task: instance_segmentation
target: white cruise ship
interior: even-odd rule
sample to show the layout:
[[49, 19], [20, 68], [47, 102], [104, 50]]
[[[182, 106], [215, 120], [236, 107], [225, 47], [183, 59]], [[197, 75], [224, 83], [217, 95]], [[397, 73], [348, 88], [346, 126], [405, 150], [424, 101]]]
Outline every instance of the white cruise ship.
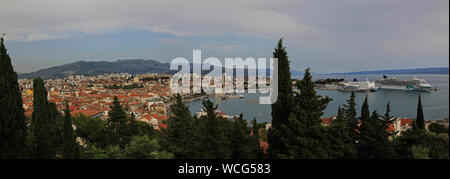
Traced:
[[423, 79], [419, 79], [415, 77], [411, 80], [400, 80], [398, 77], [388, 78], [385, 74], [382, 79], [376, 80], [375, 81], [375, 82], [379, 89], [383, 89], [402, 90], [407, 90], [426, 91], [430, 91], [432, 86], [429, 84]]
[[374, 82], [370, 82], [369, 80], [363, 81], [358, 81], [355, 79], [351, 82], [342, 82], [338, 84], [337, 90], [342, 91], [348, 91], [361, 92], [372, 91], [376, 91], [377, 89], [377, 87]]

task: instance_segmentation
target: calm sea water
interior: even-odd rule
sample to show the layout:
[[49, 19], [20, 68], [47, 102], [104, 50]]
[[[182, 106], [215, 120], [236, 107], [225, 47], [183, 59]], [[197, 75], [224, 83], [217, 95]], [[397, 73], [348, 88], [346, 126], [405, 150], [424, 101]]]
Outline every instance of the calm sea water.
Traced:
[[[369, 105], [371, 111], [376, 110], [383, 115], [387, 102], [390, 101], [391, 115], [398, 117], [403, 117], [414, 118], [416, 114], [418, 96], [419, 92], [413, 91], [379, 90], [375, 92], [363, 92], [355, 93], [358, 112], [367, 93]], [[449, 75], [388, 75], [391, 76], [396, 76], [402, 79], [412, 79], [414, 76], [425, 79], [431, 85], [438, 88], [438, 91], [425, 92], [421, 92], [424, 114], [426, 119], [435, 120], [446, 118], [449, 116]], [[250, 94], [246, 93], [245, 98], [239, 99], [231, 99], [223, 100], [211, 98], [218, 106], [221, 111], [229, 115], [236, 115], [243, 113], [245, 119], [251, 119], [256, 118], [258, 122], [271, 122], [271, 105], [264, 105], [252, 102], [252, 100], [258, 100], [259, 94]], [[322, 117], [326, 117], [336, 115], [339, 106], [345, 104], [351, 93], [332, 90], [317, 90], [318, 94], [324, 96], [328, 96], [333, 99], [328, 105]], [[356, 78], [361, 81], [368, 79], [371, 81], [381, 78], [381, 75], [348, 75], [344, 76], [332, 75], [319, 75], [313, 77], [313, 80], [331, 78], [345, 78], [345, 80], [352, 80]], [[188, 103], [192, 114], [198, 111], [202, 108], [201, 100]], [[299, 79], [303, 77], [293, 76], [293, 78]]]

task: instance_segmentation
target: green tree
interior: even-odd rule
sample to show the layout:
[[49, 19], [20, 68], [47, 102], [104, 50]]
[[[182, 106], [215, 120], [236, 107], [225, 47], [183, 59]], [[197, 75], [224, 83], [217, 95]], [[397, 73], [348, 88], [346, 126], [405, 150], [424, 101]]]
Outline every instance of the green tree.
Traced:
[[356, 93], [352, 92], [350, 98], [347, 100], [347, 104], [344, 104], [344, 111], [343, 115], [346, 120], [347, 120], [350, 132], [350, 136], [352, 137], [353, 141], [352, 143], [354, 143], [358, 140], [359, 132], [358, 134], [359, 126], [359, 121], [356, 116], [357, 116], [355, 98], [355, 94]]
[[151, 139], [149, 136], [145, 135], [143, 136], [133, 136], [131, 142], [124, 147], [123, 152], [123, 158], [130, 159], [169, 159], [173, 158], [173, 154], [164, 150], [163, 150], [158, 141], [158, 138], [155, 137]]
[[419, 93], [418, 102], [417, 110], [417, 114], [414, 124], [415, 126], [414, 127], [421, 130], [425, 130], [425, 124], [423, 111], [421, 99], [421, 95]]
[[449, 159], [449, 141], [448, 136], [447, 136], [444, 134], [439, 134], [429, 133], [426, 138], [426, 145], [429, 150], [428, 157], [431, 159]]
[[99, 118], [91, 118], [84, 116], [80, 115], [73, 118], [73, 121], [76, 127], [75, 134], [82, 139], [87, 143], [94, 144], [101, 148], [105, 148], [109, 145], [107, 139], [107, 121], [105, 121]]
[[194, 158], [197, 156], [196, 152], [198, 147], [197, 140], [195, 134], [194, 124], [194, 120], [190, 112], [189, 107], [184, 104], [180, 95], [178, 94], [176, 97], [176, 102], [170, 106], [170, 110], [172, 114], [167, 121], [167, 128], [168, 129], [164, 130], [165, 135], [164, 136], [168, 151], [174, 154], [174, 158], [179, 159]]
[[361, 109], [361, 115], [360, 119], [361, 123], [361, 126], [363, 126], [369, 122], [370, 116], [370, 112], [368, 102], [368, 97], [366, 94], [366, 96]]
[[395, 146], [397, 158], [410, 159], [415, 157], [414, 152], [418, 152], [417, 151], [413, 151], [413, 146], [425, 147], [425, 148], [429, 149], [427, 146], [427, 134], [425, 128], [424, 118], [420, 94], [419, 97], [417, 111], [417, 115], [416, 119], [413, 121], [413, 125], [412, 128], [402, 133], [402, 136], [396, 139], [395, 143], [396, 145]]
[[413, 146], [412, 147], [412, 154], [414, 159], [430, 159], [429, 156], [429, 148], [426, 147], [422, 145], [415, 145]]
[[320, 117], [323, 115], [323, 112], [326, 108], [328, 104], [332, 99], [327, 96], [324, 98], [316, 93], [314, 88], [314, 84], [312, 81], [312, 77], [310, 72], [310, 68], [306, 68], [303, 79], [298, 83], [296, 85], [300, 92], [295, 94], [295, 102], [301, 115], [303, 115], [298, 119], [305, 123], [308, 129], [312, 128], [316, 126], [321, 126], [322, 121]]
[[68, 159], [79, 158], [79, 156], [77, 156], [79, 148], [79, 146], [77, 142], [76, 141], [76, 136], [74, 136], [73, 131], [72, 122], [72, 118], [70, 113], [69, 106], [68, 102], [66, 102], [66, 108], [64, 112], [65, 116], [64, 117], [63, 139], [63, 147], [62, 156], [64, 159]]
[[272, 110], [272, 126], [269, 130], [268, 135], [268, 140], [269, 146], [268, 151], [269, 157], [274, 158], [278, 158], [278, 154], [281, 154], [287, 151], [285, 146], [282, 142], [281, 138], [283, 135], [281, 129], [283, 125], [287, 125], [289, 116], [292, 110], [293, 104], [293, 92], [292, 83], [290, 75], [290, 71], [289, 62], [286, 50], [283, 44], [283, 37], [278, 42], [278, 44], [273, 53], [273, 58], [278, 58], [278, 97], [276, 102], [271, 106]]
[[200, 141], [199, 145], [202, 146], [199, 150], [200, 154], [199, 158], [206, 159], [226, 159], [231, 157], [231, 142], [229, 136], [230, 123], [228, 120], [218, 116], [216, 114], [217, 105], [216, 105], [208, 99], [203, 100], [203, 109], [206, 113], [206, 115], [199, 117], [199, 137]]
[[300, 92], [295, 94], [295, 114], [293, 111], [289, 118], [289, 123], [281, 125], [286, 133], [281, 138], [289, 153], [286, 155], [280, 155], [284, 158], [328, 158], [327, 144], [323, 142], [326, 137], [325, 129], [322, 125], [321, 117], [323, 113], [323, 111], [331, 100], [330, 98], [317, 95], [314, 88], [314, 84], [311, 80], [310, 68], [306, 68], [303, 79], [298, 83], [296, 85]]
[[33, 155], [33, 158], [40, 158], [45, 159], [56, 158], [56, 153], [60, 145], [59, 141], [62, 135], [58, 131], [58, 123], [61, 119], [59, 114], [54, 103], [49, 103], [47, 100], [47, 93], [42, 79], [38, 77], [34, 79], [33, 84], [33, 108], [31, 130], [30, 132], [34, 132], [35, 141], [37, 141], [35, 152]]
[[445, 125], [437, 123], [438, 122], [435, 122], [431, 123], [428, 127], [429, 131], [432, 132], [436, 133], [437, 134], [441, 134], [448, 133], [448, 129]]
[[4, 44], [4, 39], [0, 37], [0, 158], [3, 159], [26, 158], [26, 147], [25, 140], [27, 136], [26, 131], [26, 120], [22, 106], [22, 99], [17, 80], [18, 80], [17, 74], [14, 70], [11, 61]]
[[254, 154], [250, 152], [250, 133], [251, 131], [249, 127], [248, 129], [247, 123], [243, 118], [243, 114], [240, 114], [240, 116], [234, 119], [233, 123], [231, 125], [231, 136], [229, 137], [231, 142], [231, 147], [232, 151], [231, 156], [232, 159], [243, 159], [254, 158]]
[[345, 110], [339, 107], [338, 112], [336, 118], [332, 123], [327, 129], [327, 135], [329, 144], [329, 158], [336, 159], [352, 159], [356, 158], [357, 153], [351, 133], [349, 122], [347, 120], [344, 116]]
[[260, 129], [255, 118], [252, 121], [252, 135], [250, 141], [250, 151], [251, 155], [250, 158], [256, 159], [260, 159], [264, 157], [264, 154], [262, 149], [260, 145], [260, 138], [259, 129]]
[[121, 147], [123, 147], [130, 142], [132, 136], [138, 133], [135, 125], [134, 124], [134, 119], [128, 117], [126, 112], [123, 109], [116, 95], [114, 98], [113, 104], [109, 107], [111, 107], [111, 111], [109, 113], [110, 118], [109, 119], [107, 126], [108, 135], [107, 136], [107, 140], [109, 143], [109, 145], [118, 145]]
[[[366, 120], [362, 118], [362, 122], [360, 130], [360, 138], [358, 148], [359, 158], [370, 159], [389, 159], [394, 158], [393, 146], [389, 139], [389, 137], [395, 134], [391, 131], [388, 131], [389, 126], [391, 125], [394, 119], [390, 114], [390, 106], [388, 102], [384, 116], [380, 117], [376, 111], [373, 112], [370, 118]], [[367, 105], [365, 110], [368, 110], [367, 97], [364, 103]]]
[[396, 132], [387, 130], [392, 126], [395, 119], [394, 117], [390, 115], [390, 104], [389, 100], [386, 106], [386, 112], [376, 124], [378, 124], [377, 127], [378, 131], [380, 134], [380, 140], [379, 142], [381, 146], [382, 144], [383, 153], [382, 158], [394, 158], [395, 156], [393, 142], [392, 144], [391, 139], [395, 136]]

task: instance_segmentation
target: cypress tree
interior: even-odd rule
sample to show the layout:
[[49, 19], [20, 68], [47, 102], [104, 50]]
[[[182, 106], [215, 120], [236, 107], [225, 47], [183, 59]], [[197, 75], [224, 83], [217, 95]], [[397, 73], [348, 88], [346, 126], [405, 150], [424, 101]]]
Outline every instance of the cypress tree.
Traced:
[[395, 144], [396, 144], [395, 148], [397, 157], [403, 159], [411, 159], [415, 158], [414, 152], [414, 148], [421, 147], [428, 147], [427, 140], [430, 136], [431, 135], [427, 135], [425, 128], [424, 118], [422, 106], [421, 101], [421, 97], [419, 93], [418, 105], [417, 110], [417, 114], [416, 118], [413, 122], [413, 124], [412, 128], [404, 132], [402, 132], [402, 136], [399, 137], [395, 139]]
[[370, 112], [368, 103], [367, 94], [366, 96], [362, 106], [361, 113], [361, 117], [360, 119], [362, 123], [367, 123], [369, 121], [370, 117]]
[[164, 131], [166, 139], [165, 141], [170, 152], [174, 154], [174, 158], [179, 159], [191, 159], [196, 157], [196, 143], [194, 127], [194, 122], [188, 106], [187, 107], [178, 93], [176, 97], [176, 102], [170, 106], [170, 110], [173, 115], [169, 117], [168, 122], [167, 129]]
[[339, 105], [338, 110], [336, 117], [336, 121], [343, 120], [343, 110], [341, 110], [341, 105], [340, 107]]
[[[373, 125], [372, 121], [369, 120], [371, 120], [369, 108], [368, 102], [367, 95], [366, 95], [365, 99], [362, 105], [361, 112], [360, 120], [360, 125], [358, 129], [359, 133], [359, 144], [360, 146], [363, 145], [361, 141], [362, 140], [361, 136], [365, 135], [369, 135], [365, 133], [372, 129], [369, 129], [370, 124], [371, 125]], [[367, 149], [363, 149], [361, 150], [365, 150]]]
[[413, 147], [421, 146], [423, 147], [427, 145], [426, 142], [427, 134], [425, 128], [424, 118], [422, 106], [421, 101], [421, 97], [419, 93], [419, 96], [417, 110], [417, 114], [416, 118], [413, 122], [413, 124], [412, 129], [408, 129], [407, 131], [402, 133], [402, 136], [397, 140], [400, 141], [401, 145], [397, 146], [397, 151], [399, 152], [396, 152], [399, 158], [415, 158], [414, 156], [414, 152]]
[[358, 142], [357, 146], [359, 157], [360, 158], [372, 158], [368, 156], [373, 154], [371, 153], [375, 151], [373, 149], [371, 144], [375, 141], [374, 136], [374, 132], [375, 127], [374, 125], [373, 118], [378, 117], [378, 115], [374, 110], [374, 112], [371, 119], [368, 102], [367, 95], [366, 95], [365, 99], [362, 105], [361, 111], [359, 133]]
[[415, 123], [414, 122], [416, 128], [421, 130], [425, 130], [425, 124], [423, 111], [421, 99], [421, 95], [419, 93], [418, 102], [417, 110], [417, 114], [416, 118]]
[[72, 120], [69, 108], [69, 105], [66, 101], [66, 108], [64, 112], [65, 116], [64, 115], [63, 134], [63, 146], [62, 157], [65, 159], [71, 159], [76, 158], [76, 149], [77, 145], [75, 136], [73, 135]]
[[2, 159], [25, 158], [26, 149], [25, 141], [26, 135], [26, 125], [22, 101], [22, 99], [17, 80], [18, 80], [17, 74], [14, 70], [11, 61], [4, 44], [4, 39], [0, 37], [0, 158]]
[[272, 126], [268, 132], [268, 139], [269, 147], [268, 149], [269, 157], [274, 158], [278, 158], [278, 154], [280, 154], [286, 151], [285, 145], [282, 143], [281, 136], [283, 135], [281, 129], [283, 125], [287, 125], [289, 116], [293, 108], [293, 93], [288, 56], [284, 46], [283, 45], [283, 37], [278, 42], [278, 44], [273, 53], [273, 58], [278, 58], [278, 98], [276, 102], [271, 105], [272, 111]]
[[33, 108], [31, 130], [37, 142], [33, 157], [36, 158], [48, 159], [56, 157], [56, 152], [59, 145], [58, 140], [59, 136], [57, 126], [57, 121], [58, 113], [54, 104], [47, 101], [47, 93], [43, 81], [40, 77], [36, 77], [33, 82]]

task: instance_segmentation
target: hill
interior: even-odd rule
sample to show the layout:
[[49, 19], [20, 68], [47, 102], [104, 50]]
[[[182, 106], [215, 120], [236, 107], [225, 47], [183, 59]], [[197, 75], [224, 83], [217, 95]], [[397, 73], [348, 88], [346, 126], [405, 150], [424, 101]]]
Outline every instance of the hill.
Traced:
[[39, 76], [44, 79], [50, 79], [63, 78], [72, 75], [81, 75], [90, 76], [103, 74], [108, 73], [128, 73], [132, 74], [155, 73], [170, 73], [170, 63], [161, 63], [157, 61], [153, 60], [135, 59], [130, 60], [119, 60], [111, 62], [103, 61], [80, 61], [68, 64], [61, 65], [39, 70], [35, 72], [19, 74], [19, 78], [26, 78], [31, 79]]

